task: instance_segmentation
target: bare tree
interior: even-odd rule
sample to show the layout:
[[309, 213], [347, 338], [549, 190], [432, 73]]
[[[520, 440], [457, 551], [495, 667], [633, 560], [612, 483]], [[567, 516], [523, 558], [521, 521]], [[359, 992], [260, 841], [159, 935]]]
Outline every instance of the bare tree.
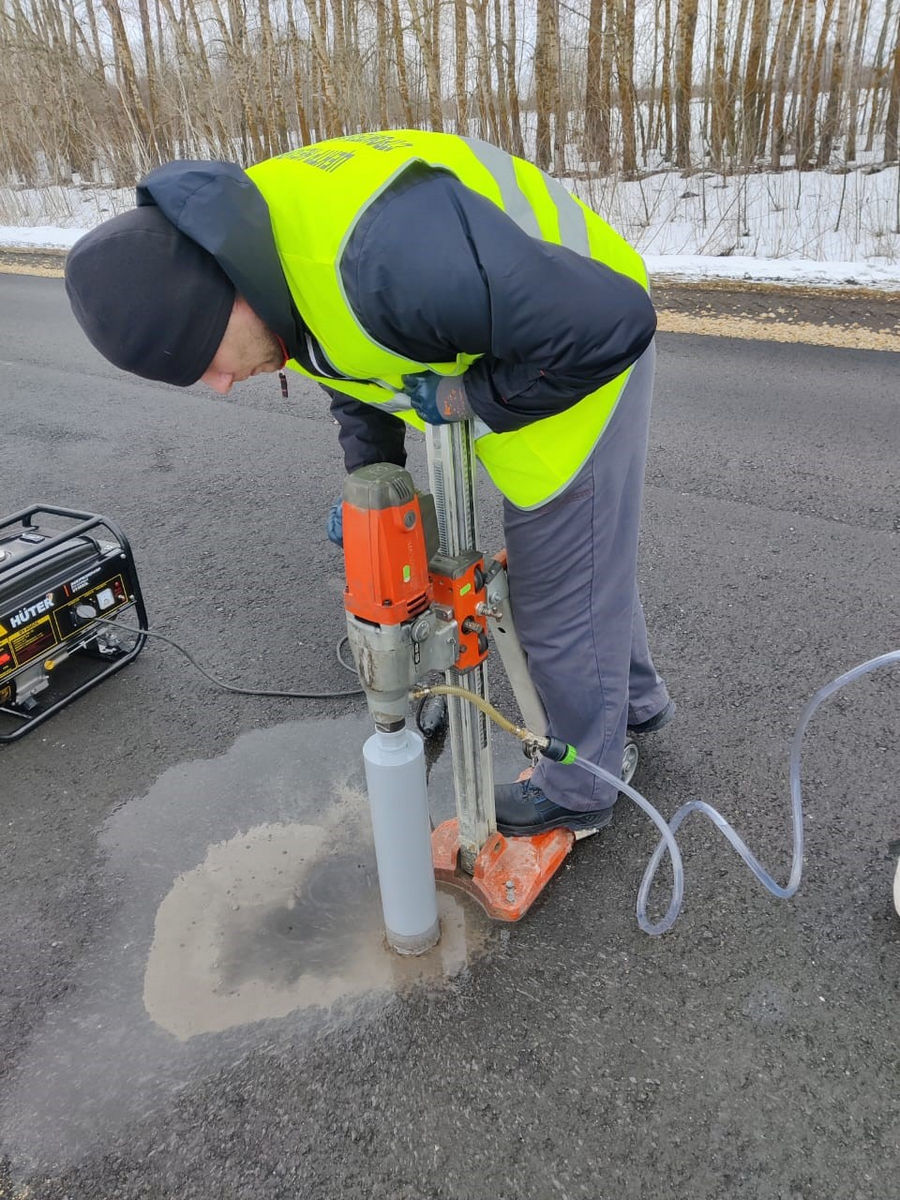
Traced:
[[834, 144], [838, 134], [838, 126], [844, 79], [844, 68], [849, 27], [849, 0], [840, 0], [838, 11], [836, 31], [833, 45], [828, 99], [822, 125], [817, 162], [817, 166], [826, 166], [830, 161]]
[[814, 121], [816, 100], [818, 89], [814, 71], [814, 56], [817, 0], [802, 0], [801, 39], [801, 57], [799, 71], [800, 109], [797, 123], [795, 157], [797, 166], [801, 169], [808, 169], [811, 164], [815, 137]]
[[150, 141], [149, 121], [137, 81], [137, 74], [118, 0], [103, 0], [112, 31], [118, 84], [124, 108], [133, 126], [136, 137], [136, 143], [140, 148], [141, 166], [148, 166], [149, 162], [144, 149]]
[[400, 16], [399, 5], [399, 0], [391, 0], [391, 19], [394, 49], [394, 54], [398, 80], [398, 91], [402, 109], [405, 126], [410, 128], [415, 125], [411, 104], [403, 38], [403, 27]]
[[267, 153], [273, 155], [288, 149], [288, 138], [287, 121], [281, 89], [276, 83], [275, 73], [277, 69], [269, 0], [258, 0], [260, 23], [261, 52], [258, 57], [259, 66], [258, 79], [261, 75], [261, 91], [264, 104], [261, 120]]
[[558, 6], [558, 0], [537, 0], [537, 27], [534, 63], [536, 118], [536, 162], [542, 169], [550, 170], [552, 157], [552, 142], [551, 123], [558, 109], [559, 77]]
[[676, 28], [675, 99], [675, 134], [676, 138], [675, 165], [685, 169], [691, 167], [691, 116], [690, 109], [693, 86], [693, 58], [695, 34], [698, 11], [698, 0], [680, 0]]
[[468, 53], [467, 0], [454, 0], [455, 69], [456, 100], [457, 106], [457, 132], [464, 136], [468, 131], [467, 59]]
[[512, 150], [516, 155], [523, 156], [525, 152], [522, 134], [517, 76], [516, 19], [515, 0], [507, 0], [507, 24], [508, 34], [505, 46], [505, 56], [510, 113], [511, 139]]
[[315, 0], [305, 0], [316, 65], [318, 70], [321, 87], [321, 104], [325, 137], [339, 136], [345, 132], [340, 111], [332, 57], [328, 47], [326, 29], [323, 25], [323, 10], [317, 11]]
[[294, 14], [294, 0], [286, 0], [286, 16], [288, 39], [288, 48], [294, 105], [302, 144], [308, 144], [313, 140], [305, 103], [303, 82], [304, 74], [301, 64], [301, 53], [306, 49], [299, 37]]
[[138, 0], [139, 15], [144, 51], [144, 71], [147, 92], [148, 130], [152, 151], [157, 159], [163, 158], [163, 148], [160, 144], [159, 119], [159, 112], [156, 93], [157, 72], [153, 57], [153, 45], [147, 0]]
[[610, 0], [591, 0], [588, 34], [586, 83], [584, 107], [584, 129], [583, 154], [585, 158], [596, 161], [601, 173], [607, 173], [612, 166], [610, 116], [612, 104], [612, 34], [610, 28], [612, 13]]
[[786, 142], [785, 123], [785, 106], [790, 67], [793, 60], [800, 24], [803, 0], [785, 0], [776, 35], [776, 51], [772, 92], [772, 105], [770, 149], [770, 162], [775, 169], [779, 169]]
[[850, 77], [848, 99], [848, 113], [845, 152], [845, 158], [849, 163], [856, 160], [856, 141], [859, 116], [859, 93], [863, 62], [863, 51], [868, 24], [870, 5], [869, 0], [860, 0], [857, 16], [856, 34], [850, 68]]
[[501, 0], [493, 0], [494, 38], [494, 66], [496, 77], [497, 114], [500, 127], [500, 144], [507, 150], [513, 150], [513, 142], [510, 117], [510, 102], [507, 88], [508, 76], [505, 65], [506, 43], [503, 36], [503, 17]]
[[674, 144], [672, 66], [673, 37], [672, 32], [672, 0], [663, 0], [664, 10], [663, 33], [662, 74], [660, 97], [660, 131], [663, 135], [663, 155], [666, 161], [672, 161], [674, 157]]
[[881, 101], [890, 70], [890, 57], [885, 61], [885, 49], [892, 22], [892, 8], [893, 0], [886, 0], [883, 17], [874, 59], [872, 96], [870, 102], [870, 118], [867, 137], [866, 151], [872, 150], [882, 108]]
[[728, 0], [717, 0], [713, 52], [710, 145], [712, 164], [717, 169], [722, 169], [724, 162], [724, 153], [728, 123], [728, 81], [726, 65], [726, 17], [728, 6]]
[[494, 97], [491, 74], [491, 58], [487, 22], [487, 0], [471, 0], [475, 21], [477, 53], [476, 74], [478, 103], [482, 136], [496, 143], [501, 142], [501, 137]]
[[443, 118], [440, 82], [440, 70], [439, 47], [433, 38], [425, 20], [429, 15], [424, 7], [425, 0], [407, 0], [411, 17], [411, 23], [422, 58], [424, 67], [428, 94], [429, 114], [430, 123], [433, 130], [443, 131]]
[[741, 137], [743, 162], [749, 166], [759, 153], [763, 121], [764, 79], [763, 72], [766, 36], [770, 14], [770, 0], [754, 0], [750, 25], [750, 35], [747, 58], [743, 76], [741, 111]]
[[900, 137], [900, 18], [898, 18], [897, 28], [892, 55], [892, 65], [889, 100], [886, 118], [885, 131], [885, 161], [892, 162], [898, 160], [898, 137]]

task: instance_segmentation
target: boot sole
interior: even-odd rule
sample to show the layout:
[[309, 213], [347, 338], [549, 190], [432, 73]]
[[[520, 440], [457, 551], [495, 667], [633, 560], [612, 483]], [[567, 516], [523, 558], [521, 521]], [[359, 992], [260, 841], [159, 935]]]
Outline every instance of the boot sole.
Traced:
[[612, 819], [612, 809], [596, 814], [592, 814], [581, 817], [560, 817], [526, 826], [512, 826], [498, 821], [497, 830], [505, 836], [533, 836], [559, 828], [569, 828], [578, 839], [589, 836], [608, 826]]

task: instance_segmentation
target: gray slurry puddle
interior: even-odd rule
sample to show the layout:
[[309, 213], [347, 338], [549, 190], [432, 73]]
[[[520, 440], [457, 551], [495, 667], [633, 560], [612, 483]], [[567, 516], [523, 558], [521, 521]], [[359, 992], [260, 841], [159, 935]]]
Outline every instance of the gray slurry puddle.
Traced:
[[326, 1007], [371, 992], [399, 992], [421, 980], [435, 982], [457, 975], [488, 941], [489, 923], [471, 903], [447, 891], [440, 895], [441, 941], [434, 951], [418, 958], [401, 958], [385, 949], [374, 862], [363, 846], [336, 847], [347, 835], [312, 824], [262, 825], [210, 848], [202, 864], [179, 877], [158, 909], [144, 980], [144, 1003], [151, 1020], [181, 1039], [289, 1014], [310, 1007]]
[[[300, 1045], [311, 1037], [362, 1022], [417, 988], [448, 988], [503, 935], [471, 900], [451, 891], [440, 891], [441, 942], [419, 958], [400, 958], [385, 947], [361, 751], [372, 725], [365, 713], [338, 720], [290, 723], [240, 736], [222, 757], [174, 766], [162, 774], [147, 794], [127, 801], [109, 817], [98, 836], [108, 914], [95, 927], [80, 962], [0, 1089], [0, 1143], [14, 1163], [36, 1167], [70, 1163], [134, 1121], [166, 1105], [190, 1080], [212, 1074], [259, 1046]], [[429, 792], [436, 821], [453, 814], [450, 749], [431, 762]]]

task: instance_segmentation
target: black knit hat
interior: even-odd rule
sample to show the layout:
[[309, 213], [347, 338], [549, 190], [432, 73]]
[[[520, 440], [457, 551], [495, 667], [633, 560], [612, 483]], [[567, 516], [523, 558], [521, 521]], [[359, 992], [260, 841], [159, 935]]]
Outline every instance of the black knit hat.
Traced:
[[114, 365], [145, 378], [181, 386], [193, 385], [207, 369], [221, 343], [232, 309], [236, 289], [211, 254], [173, 226], [155, 205], [145, 205], [108, 220], [77, 241], [67, 257], [65, 272], [66, 289], [76, 318], [93, 346]]

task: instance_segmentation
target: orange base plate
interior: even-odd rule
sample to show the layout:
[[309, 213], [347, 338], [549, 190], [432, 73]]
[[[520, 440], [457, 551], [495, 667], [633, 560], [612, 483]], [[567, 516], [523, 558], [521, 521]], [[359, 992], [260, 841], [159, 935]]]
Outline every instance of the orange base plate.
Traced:
[[513, 922], [521, 919], [556, 872], [574, 845], [575, 837], [570, 829], [560, 828], [530, 837], [507, 838], [497, 831], [489, 837], [477, 856], [473, 876], [463, 872], [458, 865], [459, 840], [457, 819], [452, 819], [441, 824], [432, 834], [432, 850], [436, 879], [466, 891], [482, 906], [487, 914], [494, 919]]

